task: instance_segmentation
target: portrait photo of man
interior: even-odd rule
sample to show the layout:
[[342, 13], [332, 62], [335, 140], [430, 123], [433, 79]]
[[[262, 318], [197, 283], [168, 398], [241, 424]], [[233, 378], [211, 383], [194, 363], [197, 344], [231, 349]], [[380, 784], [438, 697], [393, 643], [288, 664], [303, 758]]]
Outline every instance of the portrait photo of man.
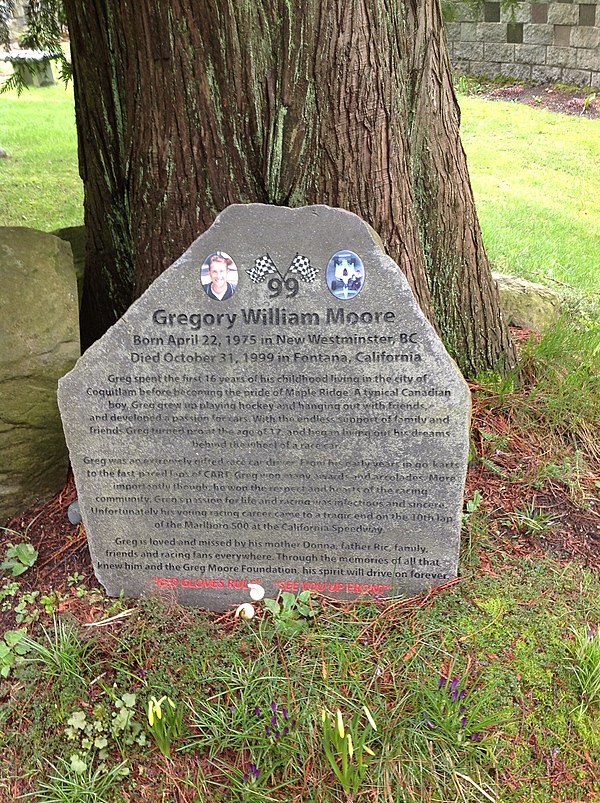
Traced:
[[209, 298], [219, 301], [224, 301], [232, 296], [236, 288], [238, 280], [238, 274], [236, 265], [230, 256], [224, 252], [217, 251], [207, 257], [202, 267], [202, 274], [203, 288]]

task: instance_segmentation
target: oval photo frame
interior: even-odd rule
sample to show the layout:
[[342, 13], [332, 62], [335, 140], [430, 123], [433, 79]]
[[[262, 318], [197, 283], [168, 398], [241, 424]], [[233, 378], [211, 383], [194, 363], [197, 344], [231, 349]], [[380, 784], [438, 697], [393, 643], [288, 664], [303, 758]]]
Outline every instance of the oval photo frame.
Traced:
[[365, 279], [365, 270], [362, 260], [354, 251], [344, 249], [336, 252], [329, 260], [326, 271], [326, 277], [327, 285], [332, 295], [341, 300], [345, 300], [355, 297], [362, 289]]

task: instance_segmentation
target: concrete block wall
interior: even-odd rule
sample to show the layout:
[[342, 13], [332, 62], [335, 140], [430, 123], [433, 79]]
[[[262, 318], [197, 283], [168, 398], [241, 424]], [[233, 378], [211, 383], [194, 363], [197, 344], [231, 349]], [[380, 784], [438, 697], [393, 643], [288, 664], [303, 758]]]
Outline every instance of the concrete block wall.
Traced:
[[456, 73], [493, 77], [501, 74], [521, 80], [540, 82], [560, 82], [582, 86], [600, 87], [600, 0], [581, 3], [569, 0], [559, 2], [522, 2], [514, 14], [501, 8], [501, 2], [486, 1], [483, 10], [476, 19], [466, 3], [459, 3], [456, 20], [447, 24], [448, 45], [453, 68]]

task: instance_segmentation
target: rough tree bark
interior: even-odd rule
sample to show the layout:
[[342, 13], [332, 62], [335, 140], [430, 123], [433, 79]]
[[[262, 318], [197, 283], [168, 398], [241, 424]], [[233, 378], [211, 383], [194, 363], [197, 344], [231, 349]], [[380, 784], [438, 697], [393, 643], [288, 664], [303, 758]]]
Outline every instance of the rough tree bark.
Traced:
[[65, 0], [72, 46], [81, 171], [85, 186], [85, 220], [89, 234], [82, 319], [86, 346], [104, 332], [130, 304], [210, 224], [218, 212], [233, 202], [260, 202], [295, 206], [320, 202], [351, 210], [369, 222], [406, 274], [424, 312], [437, 327], [463, 372], [471, 375], [484, 368], [500, 368], [514, 357], [483, 247], [459, 133], [459, 113], [453, 90], [438, 0], [308, 0], [296, 4], [279, 0]]

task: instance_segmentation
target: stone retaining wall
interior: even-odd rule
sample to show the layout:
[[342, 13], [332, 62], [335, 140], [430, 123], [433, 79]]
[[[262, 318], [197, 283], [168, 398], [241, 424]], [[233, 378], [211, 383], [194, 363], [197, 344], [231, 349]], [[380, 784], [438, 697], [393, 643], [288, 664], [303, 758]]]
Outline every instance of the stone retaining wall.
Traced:
[[14, 10], [9, 25], [10, 38], [12, 42], [17, 42], [23, 32], [26, 25], [25, 12], [25, 4], [24, 0], [16, 0]]
[[521, 80], [530, 80], [538, 82], [560, 82], [582, 86], [600, 86], [600, 3], [578, 3], [567, 0], [563, 2], [522, 2], [512, 18], [510, 12], [502, 10], [500, 2], [485, 2], [485, 8], [476, 19], [466, 3], [460, 3], [456, 20], [447, 24], [449, 49], [454, 71], [460, 74], [495, 76], [501, 74]]

